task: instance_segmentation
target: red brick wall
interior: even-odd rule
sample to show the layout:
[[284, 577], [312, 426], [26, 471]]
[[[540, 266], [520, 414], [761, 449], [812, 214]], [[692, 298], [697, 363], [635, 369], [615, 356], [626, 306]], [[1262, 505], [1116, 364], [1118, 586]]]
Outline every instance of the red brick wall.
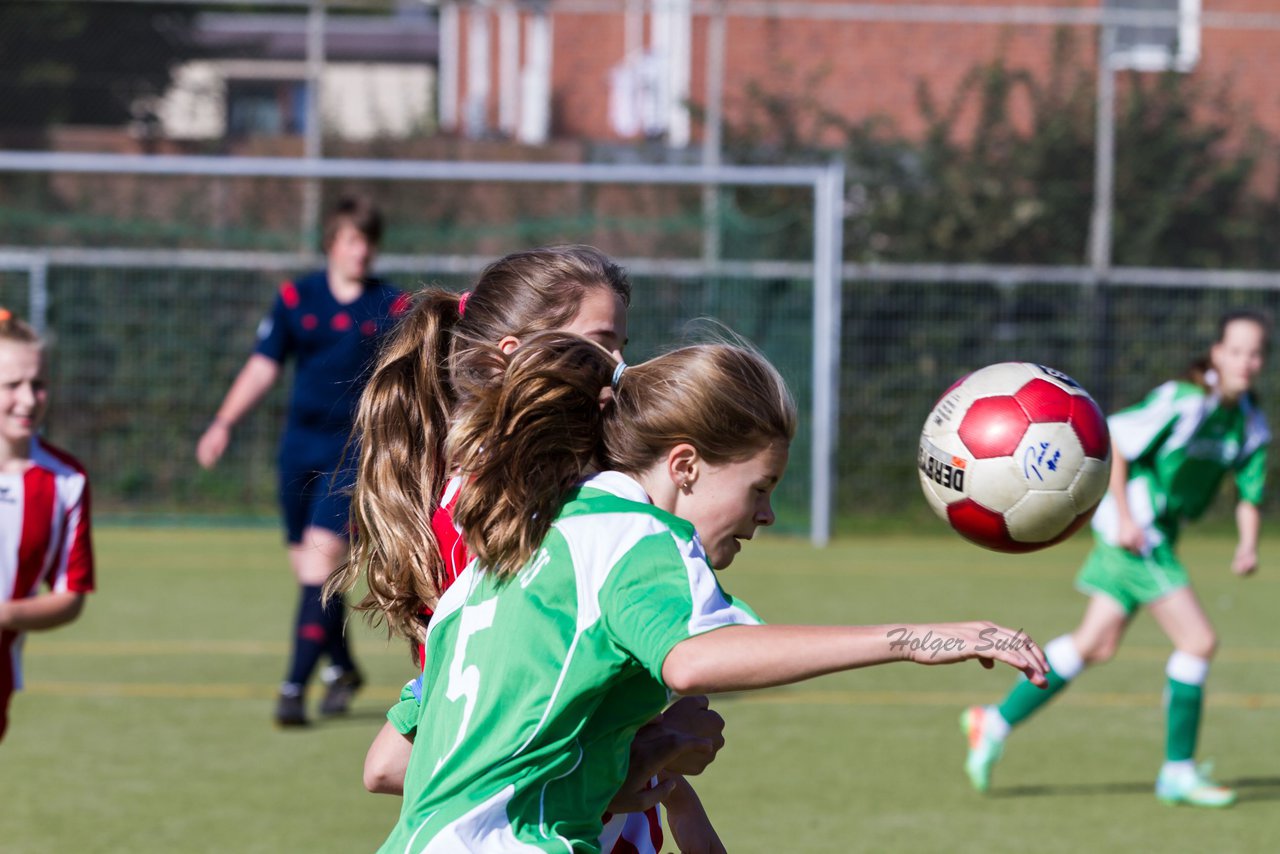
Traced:
[[[725, 105], [728, 120], [741, 115], [748, 81], [799, 91], [810, 85], [809, 93], [825, 107], [853, 120], [879, 115], [890, 117], [902, 131], [915, 135], [925, 127], [917, 107], [917, 87], [926, 80], [939, 103], [946, 103], [967, 72], [977, 64], [1003, 56], [1010, 66], [1025, 68], [1043, 78], [1050, 64], [1054, 27], [1038, 25], [841, 21], [730, 17], [727, 27]], [[560, 13], [553, 15], [553, 135], [604, 140], [616, 138], [608, 125], [609, 70], [623, 59], [624, 42], [622, 15]], [[1193, 76], [1209, 84], [1224, 86], [1241, 113], [1280, 137], [1280, 31], [1218, 30], [1203, 30], [1201, 60]], [[693, 19], [691, 100], [705, 104], [706, 18]], [[1275, 0], [1205, 0], [1206, 12], [1278, 12]], [[1093, 67], [1097, 33], [1093, 27], [1074, 27], [1079, 61]], [[1095, 6], [1093, 0], [1019, 0], [1017, 6]], [[949, 5], [994, 6], [997, 0], [950, 0]], [[497, 78], [496, 25], [494, 29], [495, 83]]]
[[623, 60], [625, 51], [623, 18], [619, 15], [558, 15], [554, 16], [553, 31], [552, 91], [553, 135], [602, 139], [615, 138], [608, 126], [609, 75], [612, 68]]

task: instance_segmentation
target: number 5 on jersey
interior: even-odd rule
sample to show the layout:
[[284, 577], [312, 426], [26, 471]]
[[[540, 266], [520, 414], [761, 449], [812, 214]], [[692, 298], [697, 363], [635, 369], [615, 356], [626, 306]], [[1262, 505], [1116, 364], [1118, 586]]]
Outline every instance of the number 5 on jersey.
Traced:
[[472, 606], [463, 606], [459, 619], [459, 628], [454, 653], [449, 669], [446, 696], [449, 700], [455, 702], [460, 699], [464, 701], [461, 724], [453, 746], [436, 764], [435, 771], [439, 770], [463, 741], [470, 721], [479, 692], [481, 673], [476, 665], [464, 665], [467, 644], [471, 636], [492, 626], [497, 602], [496, 596]]

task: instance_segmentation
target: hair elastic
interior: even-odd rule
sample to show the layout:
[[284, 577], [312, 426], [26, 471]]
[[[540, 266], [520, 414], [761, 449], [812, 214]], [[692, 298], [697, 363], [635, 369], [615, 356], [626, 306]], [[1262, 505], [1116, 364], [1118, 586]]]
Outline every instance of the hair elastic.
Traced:
[[612, 376], [610, 384], [612, 388], [616, 390], [624, 373], [628, 366], [624, 361], [619, 361], [616, 366]]
[[458, 303], [458, 313], [460, 317], [464, 316], [467, 303], [472, 295], [470, 291], [465, 291], [460, 295]]

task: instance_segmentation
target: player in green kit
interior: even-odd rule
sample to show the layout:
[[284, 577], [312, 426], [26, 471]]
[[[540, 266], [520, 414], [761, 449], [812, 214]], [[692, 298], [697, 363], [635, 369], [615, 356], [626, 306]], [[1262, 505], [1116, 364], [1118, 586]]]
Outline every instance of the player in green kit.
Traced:
[[[574, 332], [599, 344], [619, 359], [627, 338], [627, 316], [632, 290], [626, 271], [596, 248], [563, 244], [514, 252], [488, 265], [462, 295], [426, 287], [413, 296], [411, 307], [381, 351], [364, 390], [356, 416], [361, 465], [352, 501], [353, 560], [329, 580], [338, 590], [350, 590], [363, 577], [368, 595], [356, 606], [414, 644], [419, 662], [426, 626], [440, 596], [471, 560], [452, 516], [463, 483], [444, 458], [445, 436], [473, 383], [501, 378], [503, 360], [533, 334], [554, 330]], [[683, 697], [635, 735], [628, 778], [609, 805], [610, 814], [601, 836], [602, 849], [610, 854], [661, 854], [667, 836], [682, 849], [711, 854], [722, 850], [711, 823], [686, 776], [701, 773], [723, 743], [723, 720], [702, 697]], [[368, 750], [363, 775], [368, 790], [400, 795], [420, 713], [421, 667]]]
[[[628, 368], [597, 344], [567, 332], [535, 335], [497, 367], [501, 377], [475, 389], [447, 435], [447, 457], [466, 482], [453, 514], [475, 559], [441, 597], [428, 627], [419, 728], [405, 776], [402, 813], [382, 852], [599, 852], [602, 814], [626, 775], [631, 742], [639, 728], [667, 705], [671, 695], [763, 688], [842, 670], [901, 660], [940, 665], [973, 658], [1005, 661], [1042, 685], [1045, 663], [1037, 646], [1008, 629], [981, 622], [920, 626], [769, 626], [722, 589], [711, 567], [724, 569], [759, 526], [773, 523], [771, 495], [783, 474], [796, 422], [795, 406], [775, 369], [751, 349], [730, 344], [694, 345]], [[895, 642], [902, 631], [950, 639], [941, 649], [917, 649]]]
[[1152, 391], [1144, 401], [1109, 418], [1114, 453], [1109, 491], [1092, 520], [1097, 543], [1077, 577], [1077, 587], [1091, 597], [1079, 627], [1044, 646], [1051, 669], [1049, 691], [1017, 684], [999, 706], [970, 707], [961, 719], [970, 741], [966, 770], [975, 789], [986, 791], [1009, 729], [1022, 723], [1089, 666], [1110, 660], [1138, 607], [1146, 606], [1175, 647], [1166, 667], [1166, 759], [1156, 782], [1156, 796], [1165, 802], [1210, 807], [1226, 807], [1235, 801], [1235, 791], [1212, 782], [1194, 763], [1203, 699], [1203, 686], [1218, 641], [1175, 550], [1181, 522], [1198, 518], [1213, 500], [1224, 477], [1233, 475], [1239, 495], [1235, 513], [1240, 538], [1230, 568], [1241, 577], [1254, 572], [1270, 430], [1250, 393], [1267, 351], [1269, 323], [1261, 313], [1233, 310], [1220, 319], [1218, 337], [1207, 358], [1193, 365], [1185, 379], [1167, 382]]

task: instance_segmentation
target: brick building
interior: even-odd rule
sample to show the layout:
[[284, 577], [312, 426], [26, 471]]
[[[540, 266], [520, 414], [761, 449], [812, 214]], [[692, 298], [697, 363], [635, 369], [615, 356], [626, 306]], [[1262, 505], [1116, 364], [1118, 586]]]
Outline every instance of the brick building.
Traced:
[[[875, 4], [820, 0], [724, 0], [723, 106], [728, 122], [741, 115], [749, 85], [808, 93], [819, 105], [849, 119], [885, 116], [910, 135], [924, 128], [917, 106], [917, 89], [922, 80], [944, 99], [975, 65], [1003, 57], [1008, 65], [1046, 76], [1057, 36], [1065, 30], [1075, 36], [1075, 60], [1091, 69], [1096, 65], [1098, 32], [1094, 19], [1099, 8], [1183, 12], [1180, 25], [1121, 27], [1117, 66], [1145, 71], [1174, 68], [1228, 93], [1232, 105], [1263, 128], [1280, 136], [1280, 18], [1274, 0], [1203, 0], [1203, 27], [1199, 0], [1020, 0], [1015, 4], [993, 0]], [[619, 0], [550, 2], [454, 2], [440, 6], [440, 112], [442, 127], [471, 136], [509, 136], [534, 144], [553, 137], [609, 141], [651, 136], [678, 148], [697, 142], [701, 132], [696, 111], [708, 103], [708, 51], [712, 2], [675, 0], [659, 3]]]

